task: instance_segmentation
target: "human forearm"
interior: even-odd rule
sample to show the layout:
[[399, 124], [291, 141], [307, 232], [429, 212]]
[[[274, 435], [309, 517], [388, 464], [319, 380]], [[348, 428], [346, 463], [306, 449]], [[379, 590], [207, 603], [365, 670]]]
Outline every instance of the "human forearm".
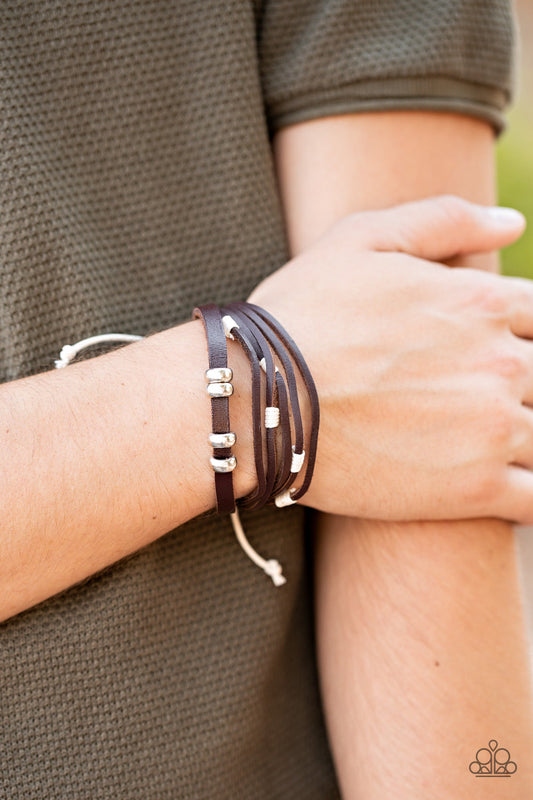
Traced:
[[[388, 519], [447, 518], [515, 514], [523, 522], [530, 520], [533, 478], [528, 470], [509, 468], [509, 455], [520, 435], [524, 457], [529, 457], [533, 423], [524, 417], [521, 397], [533, 398], [533, 385], [522, 385], [533, 359], [533, 345], [519, 336], [533, 336], [533, 293], [530, 287], [470, 270], [453, 279], [450, 270], [425, 260], [496, 247], [516, 238], [522, 227], [520, 215], [500, 215], [448, 197], [342, 221], [315, 247], [267, 277], [251, 297], [281, 320], [299, 343], [317, 380], [323, 413], [317, 462], [307, 500], [312, 506], [331, 512], [373, 517], [386, 513]], [[2, 457], [4, 538], [0, 576], [5, 594], [0, 616], [7, 617], [75, 583], [210, 507], [214, 502], [212, 475], [208, 460], [209, 404], [203, 380], [207, 354], [200, 321], [170, 330], [105, 357], [0, 387], [0, 421], [4, 432]], [[237, 434], [237, 496], [253, 489], [248, 363], [235, 341], [229, 343], [229, 364], [234, 368], [236, 392], [230, 402], [232, 424]], [[353, 497], [345, 458], [357, 450], [359, 472], [366, 475], [365, 492]], [[502, 387], [509, 401], [497, 417], [506, 424], [492, 431], [494, 387]], [[414, 413], [425, 417], [424, 435], [395, 423]], [[397, 243], [408, 237], [419, 258], [394, 252]], [[485, 299], [501, 303], [507, 322], [498, 324]], [[347, 351], [358, 357], [346, 383], [344, 369]], [[359, 418], [366, 414], [365, 437], [346, 420]], [[504, 345], [510, 352], [511, 375], [506, 361], [492, 357]], [[440, 458], [438, 465], [427, 459], [428, 437]], [[509, 325], [517, 332], [516, 343], [509, 348]], [[389, 441], [385, 452], [374, 447], [385, 438]], [[365, 358], [360, 358], [362, 338], [368, 342]], [[405, 491], [405, 467], [413, 490]], [[449, 424], [457, 431], [456, 439], [449, 439]], [[325, 275], [324, 260], [336, 268]], [[412, 278], [405, 287], [406, 270]]]
[[[301, 252], [341, 217], [354, 212], [385, 208], [411, 200], [435, 195], [453, 193], [478, 203], [489, 205], [496, 201], [496, 186], [494, 160], [494, 135], [487, 124], [465, 116], [435, 112], [401, 111], [338, 116], [316, 120], [281, 131], [275, 142], [277, 173], [284, 204], [290, 248], [293, 253]], [[495, 253], [463, 256], [463, 265], [497, 269], [498, 257]]]
[[[492, 707], [494, 731], [486, 735], [497, 738], [512, 730], [512, 747], [525, 754], [522, 765], [522, 790], [514, 780], [513, 797], [530, 797], [532, 776], [526, 772], [532, 737], [532, 715], [524, 629], [511, 527], [494, 521], [391, 524], [322, 516], [317, 551], [317, 635], [326, 712], [337, 769], [346, 800], [356, 798], [473, 798], [487, 790], [466, 771], [465, 750], [483, 746], [488, 703]], [[487, 125], [455, 115], [401, 112], [328, 119], [282, 131], [277, 140], [277, 163], [293, 252], [308, 245], [329, 225], [348, 212], [382, 207], [440, 192], [453, 192], [486, 204], [494, 202], [493, 136]], [[498, 680], [505, 671], [512, 676], [514, 698], [521, 698], [519, 714], [505, 692], [501, 704], [492, 700]], [[470, 255], [451, 262], [494, 271], [497, 265], [497, 254]], [[486, 572], [475, 584], [455, 581], [466, 565], [476, 563], [476, 553]], [[496, 619], [489, 637], [469, 636], [470, 619], [465, 609], [476, 619]], [[391, 658], [392, 647], [401, 644], [401, 657]], [[512, 631], [500, 631], [507, 615]], [[360, 492], [360, 475], [354, 481], [354, 493]], [[412, 770], [408, 753], [414, 754], [416, 768]], [[377, 700], [372, 707], [365, 700], [369, 695]]]
[[[214, 483], [207, 435], [211, 427], [209, 403], [205, 390], [204, 370], [207, 366], [207, 352], [202, 323], [198, 320], [161, 333], [110, 354], [76, 364], [62, 371], [46, 373], [0, 386], [1, 477], [0, 580], [0, 619], [5, 619], [74, 584], [214, 506]], [[234, 475], [236, 494], [241, 497], [254, 487], [251, 461], [247, 363], [239, 349], [230, 342], [235, 391], [232, 401], [232, 425], [239, 438], [234, 450], [240, 464]]]
[[[317, 555], [321, 572], [318, 584], [317, 615], [322, 690], [335, 761], [345, 800], [486, 800], [507, 797], [530, 800], [533, 785], [531, 700], [525, 632], [515, 565], [514, 536], [505, 523], [484, 520], [452, 523], [414, 523], [408, 525], [355, 521], [348, 527], [342, 518], [321, 517], [326, 527], [319, 539]], [[507, 749], [519, 769], [507, 780], [479, 780], [468, 769], [478, 749], [487, 747], [490, 739]]]

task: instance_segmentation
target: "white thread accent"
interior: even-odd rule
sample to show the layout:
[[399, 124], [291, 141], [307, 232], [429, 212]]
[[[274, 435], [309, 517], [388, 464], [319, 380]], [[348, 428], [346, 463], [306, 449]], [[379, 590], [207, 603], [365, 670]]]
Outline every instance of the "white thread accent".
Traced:
[[265, 428], [275, 428], [279, 426], [280, 422], [280, 412], [279, 408], [275, 407], [268, 407], [268, 405], [265, 409]]
[[279, 495], [275, 496], [275, 505], [279, 508], [285, 507], [296, 503], [296, 501], [292, 499], [292, 494], [295, 489], [289, 489]]
[[305, 457], [305, 450], [302, 451], [302, 453], [295, 453], [295, 447], [293, 444], [292, 449], [292, 456], [291, 467], [290, 471], [293, 473], [298, 473], [301, 469], [303, 465]]
[[271, 578], [275, 586], [280, 586], [286, 583], [286, 579], [282, 573], [282, 565], [275, 559], [265, 560], [256, 552], [247, 539], [243, 529], [237, 508], [233, 513], [230, 514], [231, 520], [237, 540], [247, 556]]
[[68, 344], [63, 347], [60, 353], [59, 359], [54, 362], [56, 368], [63, 368], [69, 365], [74, 358], [84, 349], [91, 346], [106, 342], [132, 342], [141, 340], [143, 336], [124, 334], [110, 333], [90, 337], [80, 341], [72, 345]]
[[229, 315], [222, 316], [222, 321], [226, 337], [234, 341], [234, 337], [230, 331], [234, 328], [239, 328], [239, 326], [235, 320]]

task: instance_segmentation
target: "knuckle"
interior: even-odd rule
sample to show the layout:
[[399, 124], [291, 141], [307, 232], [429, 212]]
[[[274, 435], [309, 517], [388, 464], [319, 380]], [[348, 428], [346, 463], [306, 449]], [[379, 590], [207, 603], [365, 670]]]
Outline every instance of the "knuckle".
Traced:
[[511, 289], [511, 295], [510, 303], [512, 302], [514, 308], [519, 310], [524, 309], [530, 309], [533, 299], [533, 288], [531, 279], [516, 277], [506, 277], [504, 280]]
[[507, 295], [499, 284], [491, 280], [481, 280], [486, 277], [479, 272], [479, 280], [474, 280], [469, 283], [469, 287], [467, 291], [467, 302], [479, 311], [486, 315], [501, 319], [507, 318], [509, 305]]
[[350, 241], [354, 243], [357, 249], [369, 249], [375, 251], [385, 251], [403, 249], [398, 243], [400, 236], [389, 209], [377, 210], [369, 210], [354, 212], [346, 216], [340, 224], [345, 226], [343, 230]]
[[433, 198], [433, 201], [437, 206], [446, 219], [454, 223], [459, 223], [463, 221], [468, 214], [471, 205], [465, 200], [457, 195], [449, 194], [444, 194]]
[[509, 413], [499, 413], [491, 416], [487, 426], [487, 439], [489, 444], [491, 444], [499, 450], [509, 443], [513, 437], [514, 429], [514, 423]]
[[502, 352], [504, 353], [494, 354], [491, 359], [491, 371], [498, 376], [510, 380], [518, 379], [523, 377], [527, 374], [528, 368], [525, 359], [519, 354], [511, 352]]
[[501, 387], [495, 387], [494, 396], [487, 405], [484, 415], [484, 431], [486, 443], [489, 451], [488, 457], [494, 459], [500, 457], [502, 461], [506, 461], [516, 434], [517, 418], [515, 404], [508, 398], [502, 395]]
[[506, 316], [508, 303], [505, 294], [498, 288], [494, 286], [486, 286], [480, 296], [479, 300], [481, 309], [487, 313], [496, 316], [502, 317]]
[[496, 469], [480, 469], [474, 478], [464, 484], [462, 490], [462, 500], [466, 505], [470, 512], [477, 513], [481, 515], [485, 514], [495, 499], [497, 499], [502, 489], [502, 477]]

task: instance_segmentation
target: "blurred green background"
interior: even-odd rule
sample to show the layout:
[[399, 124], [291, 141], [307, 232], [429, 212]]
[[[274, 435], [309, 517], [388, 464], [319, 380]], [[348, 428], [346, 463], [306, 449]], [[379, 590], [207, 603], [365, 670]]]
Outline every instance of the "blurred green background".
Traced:
[[524, 213], [528, 221], [528, 227], [522, 238], [515, 244], [502, 251], [502, 267], [506, 274], [519, 275], [533, 279], [533, 4], [532, 0], [516, 0], [515, 4], [519, 29], [519, 39], [517, 61], [517, 94], [508, 116], [508, 128], [500, 137], [497, 148], [499, 204], [517, 208]]

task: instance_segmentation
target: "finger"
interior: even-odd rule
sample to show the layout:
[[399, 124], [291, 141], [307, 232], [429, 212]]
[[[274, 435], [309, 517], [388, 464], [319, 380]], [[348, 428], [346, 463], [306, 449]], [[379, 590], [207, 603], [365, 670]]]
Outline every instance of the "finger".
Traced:
[[533, 524], [533, 472], [516, 465], [512, 465], [508, 468], [501, 493], [489, 512], [495, 516], [522, 524]]
[[453, 195], [443, 195], [396, 206], [383, 211], [372, 211], [355, 214], [351, 216], [360, 246], [369, 249], [400, 251], [429, 260], [442, 261], [466, 254], [488, 252], [505, 246], [516, 240], [524, 231], [526, 223], [524, 216], [514, 209], [482, 206]]
[[529, 470], [533, 469], [533, 409], [524, 404], [521, 410], [521, 414], [513, 437], [512, 464]]
[[527, 279], [510, 277], [502, 278], [496, 277], [496, 280], [503, 282], [499, 285], [507, 295], [509, 308], [509, 319], [511, 330], [515, 335], [524, 339], [533, 339], [533, 282]]
[[[523, 362], [526, 366], [522, 382], [523, 384], [522, 399], [523, 405], [531, 412], [533, 420], [533, 342], [522, 340], [522, 344], [528, 349], [523, 358]], [[518, 367], [519, 372], [523, 370]]]
[[501, 269], [499, 251], [495, 249], [489, 253], [481, 253], [463, 254], [444, 260], [448, 267], [473, 269], [496, 274], [499, 274]]
[[520, 382], [522, 389], [521, 399], [524, 405], [531, 409], [533, 414], [533, 341], [515, 337], [514, 341], [517, 346], [517, 351], [518, 355], [517, 362], [517, 376]]

